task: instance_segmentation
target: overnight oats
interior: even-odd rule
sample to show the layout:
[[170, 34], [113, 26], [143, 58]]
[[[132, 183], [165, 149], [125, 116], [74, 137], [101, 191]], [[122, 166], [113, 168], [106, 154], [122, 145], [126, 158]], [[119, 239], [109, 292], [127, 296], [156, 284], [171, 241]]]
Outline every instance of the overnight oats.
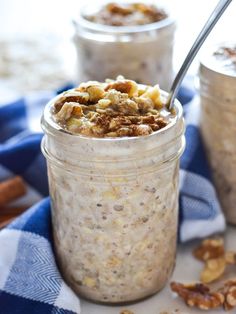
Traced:
[[117, 3], [110, 3], [84, 7], [81, 11], [79, 18], [74, 22], [76, 31], [74, 38], [75, 45], [78, 53], [78, 78], [80, 82], [87, 81], [92, 79], [104, 81], [107, 77], [114, 79], [121, 73], [125, 76], [130, 78], [140, 83], [153, 85], [158, 81], [161, 89], [168, 90], [172, 81], [173, 71], [172, 61], [175, 26], [175, 21], [168, 13], [158, 6], [146, 3]]
[[116, 81], [108, 80], [104, 83], [93, 81], [81, 84], [76, 88], [59, 95], [46, 106], [42, 120], [42, 124], [45, 134], [42, 144], [42, 149], [47, 161], [52, 210], [54, 240], [59, 266], [66, 281], [78, 294], [95, 301], [107, 303], [122, 303], [137, 300], [153, 294], [162, 288], [172, 273], [175, 261], [178, 212], [178, 186], [179, 158], [184, 148], [184, 126], [181, 106], [177, 100], [174, 109], [171, 113], [165, 108], [166, 93], [161, 91], [157, 85], [153, 87], [137, 84], [133, 81], [118, 77]]
[[211, 166], [213, 170], [213, 176], [222, 206], [225, 212], [228, 222], [236, 224], [236, 122], [236, 44], [225, 44], [219, 46], [212, 52], [205, 56], [202, 60], [200, 68], [200, 86], [202, 118], [201, 119], [201, 127]]

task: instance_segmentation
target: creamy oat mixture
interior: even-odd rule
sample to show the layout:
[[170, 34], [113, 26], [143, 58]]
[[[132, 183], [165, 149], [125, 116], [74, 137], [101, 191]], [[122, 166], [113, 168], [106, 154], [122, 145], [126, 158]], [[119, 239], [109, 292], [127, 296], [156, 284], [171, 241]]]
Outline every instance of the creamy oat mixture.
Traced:
[[163, 10], [158, 8], [154, 5], [142, 3], [108, 3], [99, 10], [96, 14], [90, 15], [85, 16], [85, 18], [92, 22], [99, 23], [97, 24], [102, 24], [114, 26], [123, 26], [142, 25], [157, 22], [166, 18], [167, 14]]
[[[178, 213], [178, 192], [179, 158], [184, 148], [182, 110], [180, 104], [176, 104], [176, 113], [169, 127], [165, 127], [155, 132], [148, 123], [141, 128], [150, 128], [151, 134], [146, 136], [120, 137], [120, 123], [117, 127], [118, 137], [107, 137], [103, 128], [104, 139], [97, 130], [97, 124], [87, 127], [89, 117], [81, 117], [81, 110], [93, 105], [92, 115], [97, 114], [95, 105], [86, 103], [78, 106], [78, 99], [87, 99], [93, 95], [95, 104], [99, 103], [98, 94], [112, 95], [111, 99], [118, 97], [124, 97], [124, 101], [132, 102], [131, 95], [141, 88], [129, 81], [120, 78], [124, 85], [132, 87], [126, 93], [118, 91], [115, 87], [119, 81], [111, 81], [104, 84], [81, 84], [76, 92], [77, 102], [74, 98], [69, 111], [63, 110], [65, 94], [58, 96], [46, 106], [42, 122], [45, 134], [42, 144], [42, 150], [47, 159], [49, 184], [52, 207], [52, 214], [54, 241], [58, 264], [67, 283], [80, 295], [96, 301], [108, 303], [120, 303], [141, 299], [155, 293], [165, 285], [173, 270], [175, 259]], [[148, 106], [137, 109], [137, 103], [123, 107], [120, 103], [110, 109], [122, 119], [131, 116], [138, 119], [156, 116], [158, 122], [161, 117], [157, 113], [163, 110], [158, 88], [145, 87], [141, 94], [150, 93], [146, 98]], [[68, 131], [67, 122], [71, 119], [82, 119], [82, 125], [87, 136], [78, 136], [81, 132], [81, 123], [78, 130], [75, 122], [75, 129]], [[101, 97], [105, 112], [111, 104]], [[143, 124], [134, 124], [135, 128], [130, 128], [131, 132]], [[100, 91], [94, 93], [94, 85]], [[79, 117], [70, 116], [79, 113]], [[57, 128], [59, 122], [62, 128]], [[128, 98], [124, 96], [130, 94]]]
[[236, 87], [236, 71], [234, 68], [235, 56], [236, 50], [228, 47], [235, 47], [235, 45], [232, 45], [218, 49], [215, 53], [211, 53], [202, 60], [200, 68], [200, 83], [201, 105], [201, 128], [209, 159], [213, 174], [213, 178], [215, 182], [220, 201], [227, 218], [228, 222], [236, 224], [236, 157], [236, 148], [235, 144], [236, 134]]
[[153, 87], [137, 84], [131, 80], [127, 80], [122, 77], [118, 77], [115, 81], [109, 80], [105, 83], [101, 83], [93, 81], [81, 84], [73, 90], [66, 92], [58, 99], [54, 105], [54, 118], [57, 123], [66, 130], [71, 133], [94, 137], [108, 137], [141, 136], [150, 134], [165, 127], [174, 118], [174, 112], [170, 113], [165, 106], [161, 97], [159, 86], [157, 85]]

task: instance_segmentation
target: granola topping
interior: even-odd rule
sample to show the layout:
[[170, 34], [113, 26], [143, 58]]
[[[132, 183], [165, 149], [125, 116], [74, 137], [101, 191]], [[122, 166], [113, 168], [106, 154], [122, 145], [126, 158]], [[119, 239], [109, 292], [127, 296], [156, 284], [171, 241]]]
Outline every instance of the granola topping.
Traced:
[[109, 79], [104, 83], [93, 81], [80, 84], [76, 89], [65, 92], [56, 102], [53, 109], [53, 117], [58, 124], [67, 131], [73, 134], [80, 134], [84, 136], [97, 137], [131, 137], [148, 135], [165, 127], [171, 120], [174, 116], [174, 112], [170, 113], [166, 108], [161, 97], [159, 86], [157, 85], [153, 87], [138, 84], [131, 80], [127, 80], [120, 76], [114, 81]]
[[104, 6], [95, 14], [86, 16], [86, 19], [90, 21], [95, 23], [108, 25], [115, 26], [126, 26], [141, 25], [153, 23], [167, 18], [167, 14], [163, 10], [158, 8], [154, 5], [151, 4], [137, 3], [122, 4], [118, 3], [109, 3]]

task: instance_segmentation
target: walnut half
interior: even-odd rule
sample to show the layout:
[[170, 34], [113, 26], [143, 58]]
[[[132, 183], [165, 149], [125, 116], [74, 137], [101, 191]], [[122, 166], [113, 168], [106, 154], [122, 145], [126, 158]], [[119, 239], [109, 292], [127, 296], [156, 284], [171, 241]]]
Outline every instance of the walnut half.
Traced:
[[202, 242], [193, 252], [194, 257], [202, 261], [206, 261], [210, 259], [214, 259], [220, 257], [224, 255], [224, 242], [222, 238], [213, 238], [209, 239], [206, 239], [202, 241]]
[[218, 258], [206, 260], [205, 267], [201, 273], [201, 277], [200, 278], [203, 283], [210, 283], [218, 279], [224, 274], [226, 266], [226, 262], [224, 257], [220, 257]]
[[225, 300], [223, 305], [225, 310], [230, 310], [236, 307], [236, 279], [232, 280], [227, 281], [221, 289], [219, 289], [219, 292], [223, 294], [225, 296]]
[[223, 293], [219, 291], [220, 292], [210, 292], [210, 288], [205, 285], [200, 283], [190, 284], [183, 284], [175, 282], [171, 282], [171, 290], [179, 295], [185, 302], [188, 306], [192, 307], [196, 307], [203, 310], [206, 310], [218, 308], [222, 306], [224, 302], [225, 298]]
[[[216, 280], [221, 277], [224, 273], [226, 268], [226, 264], [227, 264], [225, 256], [224, 242], [222, 238], [209, 238], [211, 239], [207, 239], [203, 240], [201, 244], [193, 251], [193, 255], [199, 260], [204, 262], [205, 266], [201, 274], [200, 278], [203, 283], [210, 283]], [[228, 259], [232, 259], [231, 255], [230, 257], [229, 255]]]

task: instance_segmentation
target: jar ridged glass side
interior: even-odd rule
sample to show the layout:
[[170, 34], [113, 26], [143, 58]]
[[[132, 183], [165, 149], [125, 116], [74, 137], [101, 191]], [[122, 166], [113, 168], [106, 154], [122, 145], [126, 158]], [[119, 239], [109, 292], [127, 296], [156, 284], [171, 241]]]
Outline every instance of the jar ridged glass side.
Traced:
[[50, 191], [52, 207], [53, 230], [56, 254], [60, 268], [65, 279], [68, 283], [78, 294], [95, 301], [107, 303], [122, 303], [137, 300], [153, 294], [164, 286], [171, 274], [174, 266], [175, 260], [178, 214], [178, 186], [179, 158], [184, 148], [184, 128], [181, 105], [176, 103], [177, 115], [173, 122], [165, 128], [148, 136], [131, 138], [102, 139], [88, 138], [69, 134], [60, 130], [50, 119], [49, 111], [51, 104], [46, 107], [42, 123], [45, 134], [42, 144], [42, 149], [47, 159]]

